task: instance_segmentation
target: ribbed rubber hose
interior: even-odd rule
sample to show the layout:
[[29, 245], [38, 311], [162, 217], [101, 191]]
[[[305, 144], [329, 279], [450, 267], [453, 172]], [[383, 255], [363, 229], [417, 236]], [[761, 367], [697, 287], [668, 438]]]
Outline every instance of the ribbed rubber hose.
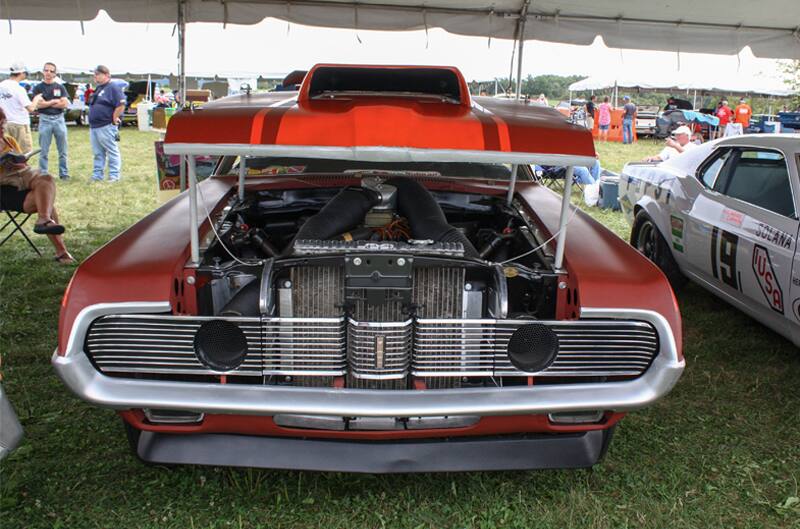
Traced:
[[341, 191], [316, 214], [309, 218], [301, 227], [295, 236], [295, 240], [326, 240], [331, 239], [335, 236], [350, 230], [361, 224], [369, 210], [380, 202], [380, 198], [375, 192], [365, 188], [346, 188]]
[[397, 199], [399, 212], [408, 219], [412, 234], [415, 239], [428, 239], [440, 242], [458, 242], [463, 244], [466, 257], [479, 257], [479, 253], [463, 233], [448, 223], [443, 211], [431, 193], [416, 180], [404, 177], [397, 177], [389, 180], [385, 183], [397, 187]]

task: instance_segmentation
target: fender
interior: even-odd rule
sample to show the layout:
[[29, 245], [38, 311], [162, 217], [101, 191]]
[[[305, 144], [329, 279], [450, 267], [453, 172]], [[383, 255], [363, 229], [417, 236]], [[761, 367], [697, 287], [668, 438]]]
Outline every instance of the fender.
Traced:
[[[75, 271], [62, 300], [59, 322], [59, 352], [63, 354], [75, 318], [85, 307], [99, 303], [109, 303], [129, 301], [162, 301], [172, 299], [173, 280], [184, 266], [189, 256], [189, 202], [187, 193], [182, 193], [124, 231], [90, 255]], [[209, 179], [199, 184], [203, 195], [199, 205], [201, 232], [207, 227], [202, 199], [208, 211], [212, 211], [225, 195], [232, 191], [232, 181], [225, 179]]]

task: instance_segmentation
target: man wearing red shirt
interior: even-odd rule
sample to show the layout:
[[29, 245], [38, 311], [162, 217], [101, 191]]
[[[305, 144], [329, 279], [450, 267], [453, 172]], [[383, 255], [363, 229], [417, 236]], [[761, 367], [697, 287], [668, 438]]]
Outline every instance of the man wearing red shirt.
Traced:
[[735, 122], [741, 124], [743, 130], [750, 126], [750, 119], [752, 115], [752, 111], [751, 107], [747, 104], [745, 99], [743, 98], [739, 100], [739, 105], [735, 109]]
[[719, 138], [724, 136], [725, 129], [730, 122], [733, 116], [733, 110], [728, 106], [728, 102], [726, 99], [722, 99], [718, 108], [715, 116], [719, 118], [719, 126], [715, 137]]

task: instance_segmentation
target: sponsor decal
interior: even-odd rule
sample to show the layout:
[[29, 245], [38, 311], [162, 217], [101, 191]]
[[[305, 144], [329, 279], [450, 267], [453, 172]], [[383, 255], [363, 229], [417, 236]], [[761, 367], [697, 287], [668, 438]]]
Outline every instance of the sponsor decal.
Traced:
[[672, 240], [672, 244], [674, 249], [681, 252], [684, 252], [683, 242], [684, 226], [684, 220], [680, 217], [675, 215], [671, 215], [670, 219]]
[[780, 314], [784, 314], [783, 293], [774, 271], [768, 250], [763, 246], [756, 244], [753, 251], [753, 257], [752, 266], [760, 287], [770, 307]]
[[764, 223], [758, 222], [757, 225], [755, 235], [761, 239], [785, 249], [791, 249], [794, 242], [794, 240], [792, 236], [778, 229]]
[[727, 223], [739, 227], [741, 227], [744, 221], [745, 217], [743, 213], [733, 210], [725, 208], [722, 213], [722, 220]]
[[796, 319], [800, 320], [800, 298], [794, 300], [793, 304], [792, 309], [793, 314]]
[[307, 166], [299, 166], [270, 166], [263, 168], [248, 168], [247, 172], [248, 176], [272, 176], [290, 174], [300, 174], [304, 172]]

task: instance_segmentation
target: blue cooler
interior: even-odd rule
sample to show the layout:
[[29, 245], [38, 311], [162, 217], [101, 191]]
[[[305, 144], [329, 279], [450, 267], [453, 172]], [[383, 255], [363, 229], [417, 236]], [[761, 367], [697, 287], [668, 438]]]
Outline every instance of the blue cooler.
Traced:
[[617, 211], [621, 209], [618, 198], [619, 188], [619, 176], [610, 174], [601, 176], [600, 181], [600, 196], [598, 206], [602, 209], [611, 209]]

